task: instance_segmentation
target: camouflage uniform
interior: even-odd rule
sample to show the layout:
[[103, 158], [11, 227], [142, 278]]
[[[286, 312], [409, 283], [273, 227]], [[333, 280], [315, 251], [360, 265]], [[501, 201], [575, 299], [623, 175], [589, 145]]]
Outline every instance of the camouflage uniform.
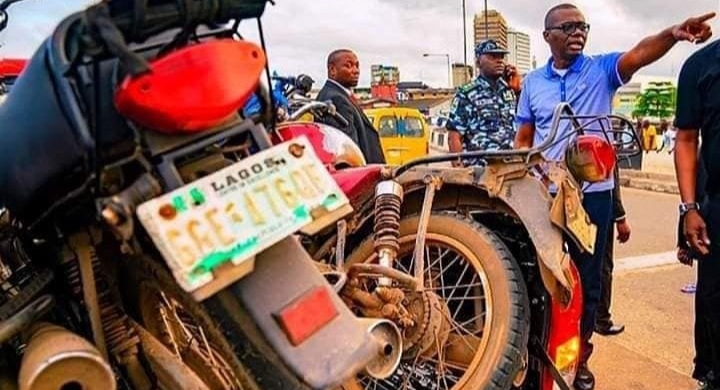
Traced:
[[[493, 82], [481, 76], [469, 83], [459, 88], [452, 103], [447, 124], [447, 129], [457, 131], [461, 134], [464, 151], [487, 150], [499, 150], [512, 149], [516, 131], [514, 122], [516, 111], [516, 96], [514, 92], [502, 78], [498, 79], [493, 87]], [[483, 54], [498, 53], [504, 54], [508, 52], [500, 47], [495, 41], [488, 40], [479, 44], [475, 49], [476, 58]], [[472, 161], [464, 161], [465, 165], [477, 165], [482, 160], [472, 159]]]
[[[447, 128], [459, 132], [462, 138], [464, 151], [512, 149], [516, 130], [514, 126], [514, 119], [516, 111], [516, 99], [515, 94], [502, 79], [496, 81], [497, 89], [493, 88], [491, 82], [481, 76], [459, 89], [454, 98], [450, 112]], [[468, 161], [465, 165], [477, 165], [478, 161]]]

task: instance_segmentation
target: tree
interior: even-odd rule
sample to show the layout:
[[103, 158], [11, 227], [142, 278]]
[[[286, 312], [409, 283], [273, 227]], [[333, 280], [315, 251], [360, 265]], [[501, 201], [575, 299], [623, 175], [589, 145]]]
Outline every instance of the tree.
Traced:
[[675, 110], [676, 92], [676, 88], [672, 82], [650, 82], [648, 86], [643, 93], [638, 96], [633, 113], [633, 117], [654, 117], [660, 119], [665, 119], [674, 115]]

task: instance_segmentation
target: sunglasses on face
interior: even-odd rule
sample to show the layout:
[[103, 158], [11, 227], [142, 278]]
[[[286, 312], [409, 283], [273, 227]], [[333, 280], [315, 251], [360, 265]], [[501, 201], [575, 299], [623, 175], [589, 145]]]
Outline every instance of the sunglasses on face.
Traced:
[[573, 33], [578, 30], [584, 33], [588, 32], [590, 28], [590, 25], [584, 22], [567, 22], [560, 25], [546, 28], [546, 30], [559, 30], [568, 35]]

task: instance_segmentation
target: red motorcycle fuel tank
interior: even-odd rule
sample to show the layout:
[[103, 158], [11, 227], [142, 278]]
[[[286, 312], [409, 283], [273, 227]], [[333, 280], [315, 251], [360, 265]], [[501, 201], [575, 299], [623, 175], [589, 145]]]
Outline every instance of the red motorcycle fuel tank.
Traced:
[[354, 206], [364, 201], [374, 193], [375, 186], [381, 178], [382, 165], [375, 164], [367, 165], [361, 150], [348, 136], [337, 129], [320, 123], [308, 122], [289, 122], [278, 125], [277, 133], [273, 133], [272, 138], [273, 143], [277, 144], [284, 141], [302, 136], [307, 137], [317, 155], [330, 172], [335, 180]]

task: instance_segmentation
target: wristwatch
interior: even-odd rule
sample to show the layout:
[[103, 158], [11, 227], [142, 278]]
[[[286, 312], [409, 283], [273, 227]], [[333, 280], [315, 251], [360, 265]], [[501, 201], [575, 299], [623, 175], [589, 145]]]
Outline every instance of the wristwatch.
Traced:
[[691, 202], [687, 203], [681, 203], [679, 206], [679, 212], [681, 216], [683, 216], [692, 210], [700, 210], [700, 205], [696, 202]]

